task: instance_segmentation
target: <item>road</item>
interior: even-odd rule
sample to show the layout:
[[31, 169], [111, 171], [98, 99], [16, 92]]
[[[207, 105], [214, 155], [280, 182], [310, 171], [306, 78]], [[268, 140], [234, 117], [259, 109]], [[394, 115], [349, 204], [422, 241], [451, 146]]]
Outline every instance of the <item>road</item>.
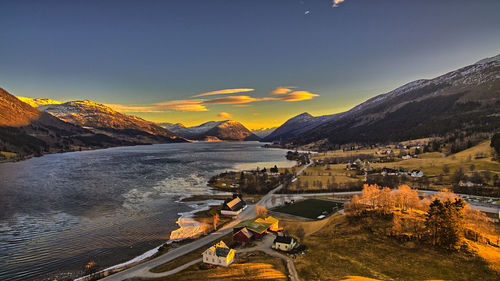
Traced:
[[[188, 244], [183, 245], [151, 260], [145, 262], [130, 268], [101, 279], [101, 280], [112, 281], [120, 281], [136, 277], [147, 276], [150, 274], [150, 269], [166, 263], [191, 252], [214, 241], [223, 237], [231, 232], [233, 226], [245, 220], [251, 219], [255, 217], [255, 205], [261, 205], [265, 206], [269, 205], [273, 194], [279, 191], [282, 187], [282, 184], [265, 195], [254, 205], [250, 205], [243, 211], [239, 214], [237, 218], [217, 231], [194, 241]], [[303, 167], [297, 172], [297, 176], [301, 174], [310, 164]]]
[[[288, 257], [278, 252], [271, 249], [275, 236], [273, 235], [266, 235], [262, 240], [258, 242], [256, 246], [250, 248], [238, 249], [237, 251], [237, 255], [239, 254], [257, 251], [260, 251], [272, 256], [279, 258], [285, 261], [289, 275], [291, 281], [299, 281], [298, 275], [294, 264], [292, 260]], [[145, 278], [157, 278], [166, 277], [172, 275], [188, 268], [189, 267], [202, 261], [202, 258], [199, 258], [178, 267], [172, 270], [164, 272], [158, 273], [153, 273], [149, 271], [142, 274], [138, 277]]]

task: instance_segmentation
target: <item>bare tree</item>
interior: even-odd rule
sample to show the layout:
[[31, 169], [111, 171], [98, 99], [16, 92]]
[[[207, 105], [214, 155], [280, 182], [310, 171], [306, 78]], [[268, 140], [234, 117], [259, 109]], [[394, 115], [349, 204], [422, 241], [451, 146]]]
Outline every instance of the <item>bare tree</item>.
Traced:
[[261, 218], [265, 218], [267, 215], [268, 211], [266, 207], [259, 205], [258, 204], [255, 208], [255, 213], [257, 217]]
[[217, 212], [213, 217], [213, 226], [214, 230], [217, 230], [217, 225], [219, 221], [220, 220], [219, 215]]

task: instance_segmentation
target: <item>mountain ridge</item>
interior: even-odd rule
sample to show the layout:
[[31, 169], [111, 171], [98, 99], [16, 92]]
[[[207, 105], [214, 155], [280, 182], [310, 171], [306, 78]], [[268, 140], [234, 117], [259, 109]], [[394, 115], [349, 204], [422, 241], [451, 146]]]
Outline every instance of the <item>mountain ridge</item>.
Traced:
[[161, 126], [169, 129], [179, 135], [188, 139], [196, 140], [219, 141], [217, 140], [228, 141], [247, 141], [260, 140], [260, 138], [254, 134], [239, 122], [231, 120], [224, 120], [222, 121], [208, 121], [197, 126], [187, 127], [181, 124], [164, 123], [160, 123]]
[[477, 63], [454, 70], [432, 79], [422, 79], [413, 81], [386, 93], [373, 97], [345, 112], [340, 113], [334, 118], [309, 129], [302, 133], [285, 139], [285, 143], [300, 145], [321, 141], [325, 149], [348, 143], [367, 143], [402, 140], [449, 133], [461, 130], [468, 132], [494, 130], [500, 127], [499, 109], [500, 105], [500, 55], [494, 57], [481, 60]]

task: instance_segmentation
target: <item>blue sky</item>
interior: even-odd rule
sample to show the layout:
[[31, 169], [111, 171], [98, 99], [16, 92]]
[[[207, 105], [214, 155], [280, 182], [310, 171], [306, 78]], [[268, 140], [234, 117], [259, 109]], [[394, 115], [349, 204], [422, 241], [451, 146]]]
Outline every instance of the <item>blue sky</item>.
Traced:
[[[279, 125], [288, 118], [306, 111], [314, 115], [330, 114], [345, 110], [371, 97], [416, 79], [429, 78], [500, 53], [500, 0], [475, 1], [445, 0], [436, 1], [346, 0], [332, 7], [332, 1], [259, 0], [195, 1], [0, 1], [0, 23], [0, 85], [14, 95], [51, 98], [59, 100], [89, 99], [112, 105], [121, 110], [153, 121], [180, 122], [193, 125], [206, 121], [230, 117], [253, 128]], [[192, 96], [224, 89], [254, 89], [250, 91], [208, 95], [200, 98]], [[287, 92], [274, 95], [269, 93], [280, 86], [289, 88]], [[236, 97], [229, 101], [220, 99], [228, 96]]]

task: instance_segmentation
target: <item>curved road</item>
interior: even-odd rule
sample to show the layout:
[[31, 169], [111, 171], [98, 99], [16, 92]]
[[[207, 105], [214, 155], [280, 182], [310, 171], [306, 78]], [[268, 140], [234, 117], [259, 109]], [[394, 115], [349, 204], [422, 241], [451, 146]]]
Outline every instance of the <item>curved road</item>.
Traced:
[[[281, 189], [283, 185], [280, 185], [262, 197], [260, 201], [255, 205], [250, 205], [243, 211], [239, 214], [237, 218], [217, 231], [206, 236], [172, 250], [160, 256], [130, 268], [101, 279], [101, 280], [112, 281], [120, 281], [136, 277], [146, 276], [150, 273], [150, 269], [168, 262], [191, 252], [216, 240], [221, 238], [227, 234], [231, 233], [233, 226], [245, 220], [251, 219], [255, 217], [254, 211], [256, 205], [261, 205], [266, 206], [270, 205], [272, 195]], [[300, 169], [297, 174], [298, 177], [310, 164], [308, 164]]]

